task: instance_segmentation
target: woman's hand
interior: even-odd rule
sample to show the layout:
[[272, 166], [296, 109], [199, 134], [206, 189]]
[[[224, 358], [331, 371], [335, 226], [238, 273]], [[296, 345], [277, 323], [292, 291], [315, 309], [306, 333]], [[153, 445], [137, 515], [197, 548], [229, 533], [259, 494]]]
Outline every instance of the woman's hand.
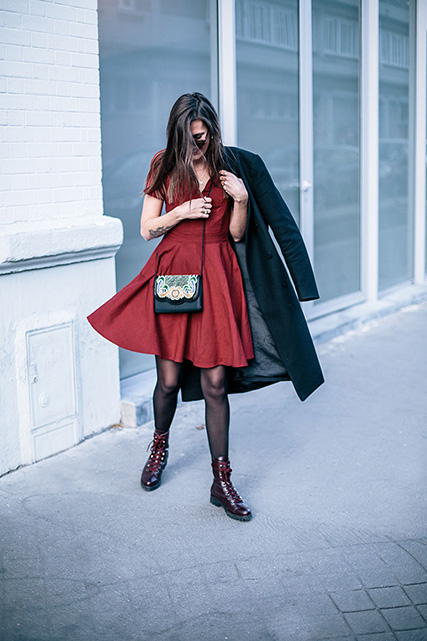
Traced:
[[231, 172], [224, 170], [219, 171], [219, 175], [222, 187], [227, 194], [232, 197], [235, 202], [240, 203], [247, 203], [248, 199], [248, 193], [244, 184], [243, 180], [239, 178]]
[[188, 219], [209, 218], [212, 207], [212, 199], [208, 197], [197, 198], [183, 203], [166, 214], [161, 215], [163, 200], [158, 199], [149, 195], [145, 195], [143, 209], [141, 219], [141, 235], [147, 240], [155, 239], [165, 234], [181, 221]]
[[176, 208], [176, 210], [181, 220], [191, 219], [208, 218], [211, 212], [212, 206], [212, 199], [209, 197], [203, 197], [201, 198], [194, 199], [185, 202], [181, 205]]

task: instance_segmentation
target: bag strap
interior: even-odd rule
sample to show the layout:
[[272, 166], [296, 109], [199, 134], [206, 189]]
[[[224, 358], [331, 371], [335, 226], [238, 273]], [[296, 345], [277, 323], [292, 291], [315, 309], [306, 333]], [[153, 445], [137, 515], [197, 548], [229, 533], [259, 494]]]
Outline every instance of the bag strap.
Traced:
[[[201, 269], [200, 273], [202, 276], [203, 270], [203, 264], [204, 248], [205, 228], [206, 219], [204, 219], [203, 222], [202, 241], [202, 246], [201, 265]], [[207, 199], [210, 195], [213, 184], [213, 180], [214, 179], [210, 178], [211, 183], [209, 189], [207, 196]]]
[[[206, 219], [203, 220], [202, 240], [201, 261], [201, 269], [200, 274], [204, 273], [203, 272], [203, 265], [204, 249], [205, 227]], [[158, 246], [157, 248], [156, 255], [156, 259], [155, 278], [156, 280], [158, 269], [159, 263], [158, 250]], [[213, 184], [213, 180], [214, 179], [210, 178], [211, 183], [209, 189], [208, 193], [206, 197], [208, 198], [210, 195]]]

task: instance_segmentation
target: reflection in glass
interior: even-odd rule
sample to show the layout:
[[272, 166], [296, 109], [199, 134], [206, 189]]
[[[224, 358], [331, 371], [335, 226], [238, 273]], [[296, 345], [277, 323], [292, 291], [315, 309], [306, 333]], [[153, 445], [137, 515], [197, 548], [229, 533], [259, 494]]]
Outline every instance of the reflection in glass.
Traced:
[[358, 0], [349, 0], [345, 3], [329, 0], [313, 0], [313, 107], [314, 129], [314, 263], [321, 297], [320, 302], [355, 292], [360, 289], [360, 148], [359, 122], [359, 66], [360, 50], [359, 46], [360, 18]]
[[[121, 218], [124, 225], [124, 243], [117, 255], [116, 263], [118, 288], [122, 287], [138, 274], [155, 246], [152, 241], [148, 243], [141, 238], [139, 228], [144, 183], [152, 155], [165, 146], [165, 131], [170, 108], [177, 98], [185, 92], [200, 91], [215, 101], [216, 96], [211, 96], [210, 8], [213, 0], [107, 0], [100, 0], [99, 5], [102, 147], [104, 206], [105, 215]], [[121, 376], [126, 377], [154, 366], [153, 357], [121, 350]]]
[[379, 25], [380, 29], [379, 58], [379, 288], [383, 289], [411, 278], [412, 274], [412, 222], [408, 208], [408, 121], [409, 87], [409, 2], [405, 0], [380, 0]]
[[238, 145], [260, 154], [268, 167], [277, 186], [295, 217], [299, 219], [299, 127], [298, 104], [298, 0], [277, 0], [270, 2], [263, 0], [236, 0], [237, 105]]

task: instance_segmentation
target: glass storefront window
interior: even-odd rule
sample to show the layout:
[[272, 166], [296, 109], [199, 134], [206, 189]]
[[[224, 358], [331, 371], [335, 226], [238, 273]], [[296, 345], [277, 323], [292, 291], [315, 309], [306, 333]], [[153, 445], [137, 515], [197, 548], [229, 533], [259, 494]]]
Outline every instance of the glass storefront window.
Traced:
[[402, 0], [380, 0], [379, 5], [379, 195], [379, 290], [404, 282], [412, 277], [412, 261], [413, 249], [412, 245], [413, 225], [408, 206], [409, 183], [408, 166], [409, 120], [409, 25], [410, 17], [409, 2]]
[[[216, 95], [212, 95], [211, 70], [216, 68], [217, 52], [211, 45], [211, 18], [215, 0], [99, 0], [99, 22], [102, 146], [104, 209], [106, 215], [121, 218], [124, 226], [124, 243], [116, 257], [117, 287], [121, 288], [138, 273], [155, 247], [155, 243], [142, 240], [139, 229], [144, 183], [152, 155], [165, 146], [165, 132], [169, 110], [179, 96], [187, 92], [200, 91], [216, 103]], [[121, 350], [121, 376], [126, 377], [154, 366], [153, 357]]]
[[239, 146], [260, 154], [269, 169], [273, 179], [296, 219], [299, 220], [299, 115], [298, 92], [298, 0], [277, 0], [273, 3], [263, 0], [236, 0], [237, 115]]
[[[298, 223], [306, 211], [300, 211], [300, 186], [299, 57], [300, 45], [311, 52], [313, 68], [313, 260], [321, 297], [316, 305], [361, 291], [360, 131], [360, 0], [312, 0], [312, 43], [299, 42], [299, 0], [235, 0], [237, 113], [237, 145], [260, 154]], [[179, 95], [188, 91], [203, 91], [216, 105], [217, 93], [217, 0], [99, 0], [99, 20], [103, 181], [105, 214], [122, 219], [126, 238], [117, 256], [117, 287], [121, 287], [138, 273], [155, 246], [140, 238], [139, 227], [144, 181], [153, 154], [164, 146], [166, 121], [170, 107]], [[409, 209], [409, 150], [410, 10], [413, 5], [409, 0], [379, 0], [379, 287], [380, 291], [413, 278], [413, 216]], [[123, 378], [153, 366], [153, 357], [124, 352], [120, 354]]]
[[314, 265], [322, 302], [360, 290], [360, 119], [359, 114], [360, 94], [360, 13], [358, 0], [350, 0], [345, 3], [329, 0], [312, 0], [313, 51], [314, 187]]

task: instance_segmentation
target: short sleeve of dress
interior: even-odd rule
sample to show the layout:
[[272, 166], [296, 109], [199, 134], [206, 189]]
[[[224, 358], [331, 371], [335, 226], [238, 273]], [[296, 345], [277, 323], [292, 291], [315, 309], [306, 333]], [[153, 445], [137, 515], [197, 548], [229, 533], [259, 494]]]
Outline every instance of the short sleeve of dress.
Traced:
[[[151, 161], [149, 171], [146, 179], [146, 183], [143, 191], [146, 195], [147, 192], [151, 187], [154, 181], [164, 150], [163, 150], [156, 153]], [[149, 195], [153, 197], [157, 198], [161, 200], [165, 200], [165, 194], [163, 189], [150, 193]]]

